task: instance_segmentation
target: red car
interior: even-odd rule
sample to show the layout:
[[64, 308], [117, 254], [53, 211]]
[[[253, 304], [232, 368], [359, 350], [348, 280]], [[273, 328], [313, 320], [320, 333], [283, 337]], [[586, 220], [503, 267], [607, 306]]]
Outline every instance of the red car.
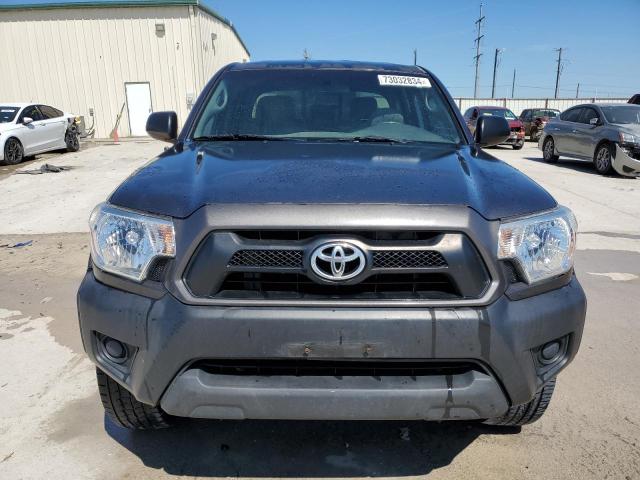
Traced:
[[502, 144], [507, 144], [512, 146], [514, 150], [518, 150], [523, 147], [525, 139], [525, 130], [522, 121], [510, 110], [504, 107], [482, 106], [472, 106], [463, 114], [467, 125], [473, 134], [475, 130], [476, 122], [480, 116], [499, 116], [505, 118], [509, 123], [511, 132], [510, 137]]

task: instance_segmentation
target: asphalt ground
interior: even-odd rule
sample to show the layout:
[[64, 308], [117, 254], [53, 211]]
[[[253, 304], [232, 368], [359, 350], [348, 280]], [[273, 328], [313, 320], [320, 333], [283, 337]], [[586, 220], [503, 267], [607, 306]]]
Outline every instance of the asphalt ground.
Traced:
[[[640, 327], [637, 316], [640, 309], [640, 180], [599, 176], [587, 162], [563, 161], [555, 165], [545, 164], [534, 144], [528, 142], [521, 152], [499, 147], [488, 151], [531, 176], [577, 214], [580, 227], [575, 269], [589, 300], [587, 321], [580, 351], [575, 361], [561, 374], [550, 408], [540, 421], [520, 429], [499, 429], [471, 423], [368, 422], [180, 421], [175, 429], [153, 432], [128, 432], [105, 419], [96, 388], [94, 367], [83, 354], [77, 324], [75, 293], [86, 268], [89, 245], [86, 220], [92, 207], [106, 196], [125, 177], [163, 149], [163, 144], [152, 142], [124, 142], [120, 145], [98, 145], [74, 154], [56, 154], [40, 157], [20, 168], [36, 169], [43, 163], [73, 166], [72, 170], [55, 174], [23, 175], [0, 171], [0, 396], [0, 479], [86, 479], [204, 477], [295, 478], [422, 477], [437, 479], [515, 478], [530, 479], [640, 479]], [[31, 244], [13, 249], [8, 247], [31, 240]]]

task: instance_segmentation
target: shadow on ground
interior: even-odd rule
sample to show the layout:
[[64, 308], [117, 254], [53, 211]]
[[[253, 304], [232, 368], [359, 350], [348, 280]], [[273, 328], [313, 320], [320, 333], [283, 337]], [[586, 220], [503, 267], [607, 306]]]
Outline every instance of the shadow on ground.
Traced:
[[400, 476], [423, 475], [451, 463], [454, 458], [482, 434], [519, 434], [520, 428], [490, 427], [475, 423], [450, 422], [442, 423], [410, 422], [233, 421], [212, 421], [179, 419], [173, 429], [147, 432], [132, 432], [118, 427], [105, 418], [105, 429], [110, 436], [142, 460], [145, 466], [162, 470], [173, 475], [225, 477], [230, 476], [261, 477], [309, 477]]
[[[599, 175], [594, 166], [593, 163], [587, 161], [567, 159], [562, 158], [557, 162], [553, 164], [553, 166], [566, 169]], [[529, 160], [534, 161], [540, 163], [548, 163], [541, 157], [524, 157], [523, 160]]]

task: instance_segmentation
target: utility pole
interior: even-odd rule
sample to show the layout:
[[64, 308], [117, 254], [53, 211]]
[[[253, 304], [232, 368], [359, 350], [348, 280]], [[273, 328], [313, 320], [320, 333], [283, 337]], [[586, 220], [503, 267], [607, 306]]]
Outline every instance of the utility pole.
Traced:
[[580, 83], [578, 81], [576, 91], [576, 99], [579, 98]]
[[555, 89], [555, 93], [554, 98], [558, 98], [559, 86], [559, 82], [562, 69], [562, 54], [563, 48], [561, 47], [555, 50], [558, 52], [557, 67], [557, 71]]
[[481, 33], [482, 31], [482, 24], [485, 18], [482, 14], [483, 8], [482, 1], [480, 4], [480, 12], [478, 20], [474, 21], [477, 27], [477, 36], [474, 41], [476, 45], [475, 67], [474, 97], [474, 99], [478, 97], [479, 75], [479, 71], [480, 57], [483, 55], [480, 51], [481, 43], [481, 39], [485, 36]]
[[512, 85], [511, 94], [511, 98], [514, 98], [515, 84], [516, 74], [516, 70], [514, 67], [513, 76]]
[[413, 54], [414, 52], [414, 65], [417, 65], [417, 49], [414, 49]]
[[495, 51], [494, 61], [493, 74], [492, 89], [491, 98], [495, 98], [495, 92], [496, 74], [497, 68], [499, 61], [499, 55], [503, 50], [504, 49], [497, 48]]

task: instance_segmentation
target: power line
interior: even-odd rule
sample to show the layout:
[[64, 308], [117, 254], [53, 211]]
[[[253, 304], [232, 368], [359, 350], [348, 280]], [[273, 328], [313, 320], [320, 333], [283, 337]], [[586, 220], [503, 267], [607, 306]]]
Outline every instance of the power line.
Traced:
[[482, 14], [483, 8], [482, 1], [480, 4], [480, 12], [478, 20], [474, 23], [477, 25], [477, 35], [474, 41], [476, 45], [475, 66], [474, 98], [477, 98], [478, 90], [479, 76], [479, 72], [480, 58], [482, 54], [480, 50], [481, 46], [481, 41], [484, 36], [481, 32], [482, 32], [482, 23], [485, 18]]

